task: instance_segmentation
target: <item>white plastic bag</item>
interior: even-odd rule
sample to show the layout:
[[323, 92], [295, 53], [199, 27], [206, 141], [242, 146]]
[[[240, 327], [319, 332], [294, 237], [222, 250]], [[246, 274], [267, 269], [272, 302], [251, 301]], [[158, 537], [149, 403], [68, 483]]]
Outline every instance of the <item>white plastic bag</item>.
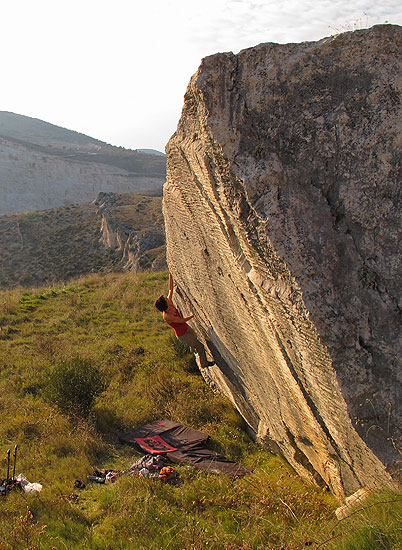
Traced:
[[38, 494], [42, 489], [42, 485], [39, 483], [30, 483], [27, 479], [23, 474], [19, 474], [16, 479], [16, 480], [21, 486], [25, 493], [26, 494]]

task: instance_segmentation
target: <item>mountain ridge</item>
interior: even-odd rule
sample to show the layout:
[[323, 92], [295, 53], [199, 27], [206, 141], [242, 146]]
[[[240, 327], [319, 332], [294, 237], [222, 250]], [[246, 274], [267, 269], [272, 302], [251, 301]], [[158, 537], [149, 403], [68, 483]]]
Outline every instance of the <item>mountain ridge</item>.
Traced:
[[42, 210], [70, 204], [89, 202], [100, 192], [137, 193], [152, 191], [160, 192], [166, 176], [166, 162], [164, 154], [145, 153], [113, 146], [72, 130], [68, 130], [40, 120], [0, 110], [0, 215], [29, 210]]
[[133, 150], [113, 145], [83, 133], [60, 126], [37, 118], [8, 111], [0, 111], [0, 136], [11, 139], [15, 138], [33, 142], [39, 145], [49, 144], [49, 140], [53, 142], [69, 143], [79, 145], [89, 144], [93, 147], [99, 147], [115, 149], [123, 149], [127, 151], [135, 151]]

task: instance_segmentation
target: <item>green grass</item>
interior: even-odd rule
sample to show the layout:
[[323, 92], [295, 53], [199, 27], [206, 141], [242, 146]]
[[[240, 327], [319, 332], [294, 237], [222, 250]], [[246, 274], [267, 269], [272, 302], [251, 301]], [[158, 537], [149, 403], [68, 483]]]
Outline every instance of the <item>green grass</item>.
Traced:
[[[65, 281], [91, 273], [121, 272], [127, 261], [122, 250], [105, 248], [101, 241], [101, 215], [98, 211], [98, 206], [92, 203], [60, 207], [48, 210], [9, 214], [0, 217], [0, 233], [3, 237], [0, 241], [0, 290], [21, 286], [29, 287], [51, 284], [52, 280]], [[161, 197], [152, 197], [134, 194], [116, 195], [110, 201], [108, 208], [108, 223], [118, 232], [135, 232], [137, 238], [148, 240], [150, 248], [142, 251], [136, 250], [132, 252], [138, 263], [137, 270], [154, 270], [155, 259], [160, 266], [165, 265], [164, 231], [161, 204]], [[150, 233], [153, 237], [153, 241], [148, 237]]]
[[[167, 274], [134, 274], [91, 275], [62, 286], [4, 291], [0, 293], [0, 477], [5, 475], [7, 449], [19, 444], [17, 472], [43, 484], [43, 491], [37, 496], [14, 493], [0, 500], [0, 549], [38, 549], [148, 550], [249, 549], [298, 550], [306, 547], [332, 549], [401, 549], [402, 494], [377, 495], [360, 506], [363, 510], [338, 523], [333, 512], [338, 505], [330, 494], [303, 482], [283, 460], [257, 447], [246, 434], [242, 420], [227, 400], [209, 389], [195, 367], [193, 357], [172, 337], [171, 330], [153, 308], [153, 299], [167, 289]], [[133, 448], [119, 444], [116, 433], [162, 417], [170, 418], [207, 432], [215, 449], [253, 469], [252, 473], [239, 480], [198, 471], [187, 466], [178, 466], [180, 484], [173, 486], [142, 478], [122, 477], [113, 485], [90, 485], [83, 491], [74, 490], [75, 479], [84, 480], [95, 469], [127, 469], [140, 455]], [[50, 376], [66, 364], [86, 365], [105, 378], [107, 388], [97, 399], [88, 415], [63, 414], [48, 394]]]

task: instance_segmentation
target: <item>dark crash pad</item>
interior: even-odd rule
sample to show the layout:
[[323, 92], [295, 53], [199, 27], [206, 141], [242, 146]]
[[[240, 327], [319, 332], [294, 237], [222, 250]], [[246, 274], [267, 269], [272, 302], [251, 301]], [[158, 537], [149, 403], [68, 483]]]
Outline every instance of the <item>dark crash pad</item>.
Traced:
[[169, 420], [159, 420], [126, 433], [119, 434], [119, 440], [124, 443], [132, 445], [149, 454], [164, 454], [171, 462], [188, 464], [198, 469], [213, 473], [226, 474], [233, 477], [242, 476], [252, 471], [207, 448], [206, 444], [209, 438], [207, 434]]

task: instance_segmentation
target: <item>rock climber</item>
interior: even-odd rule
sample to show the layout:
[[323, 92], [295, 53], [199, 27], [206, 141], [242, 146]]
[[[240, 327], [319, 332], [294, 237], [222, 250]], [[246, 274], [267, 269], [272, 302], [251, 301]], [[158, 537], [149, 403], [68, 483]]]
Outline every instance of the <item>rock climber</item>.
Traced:
[[194, 317], [194, 313], [186, 317], [182, 317], [180, 313], [173, 303], [172, 299], [173, 291], [173, 278], [171, 274], [169, 274], [169, 291], [167, 296], [161, 295], [154, 303], [155, 308], [161, 312], [164, 320], [172, 327], [177, 338], [182, 342], [197, 352], [200, 360], [201, 367], [205, 368], [214, 365], [214, 362], [208, 361], [206, 355], [205, 349], [202, 343], [199, 341], [195, 332], [186, 322], [190, 320]]

